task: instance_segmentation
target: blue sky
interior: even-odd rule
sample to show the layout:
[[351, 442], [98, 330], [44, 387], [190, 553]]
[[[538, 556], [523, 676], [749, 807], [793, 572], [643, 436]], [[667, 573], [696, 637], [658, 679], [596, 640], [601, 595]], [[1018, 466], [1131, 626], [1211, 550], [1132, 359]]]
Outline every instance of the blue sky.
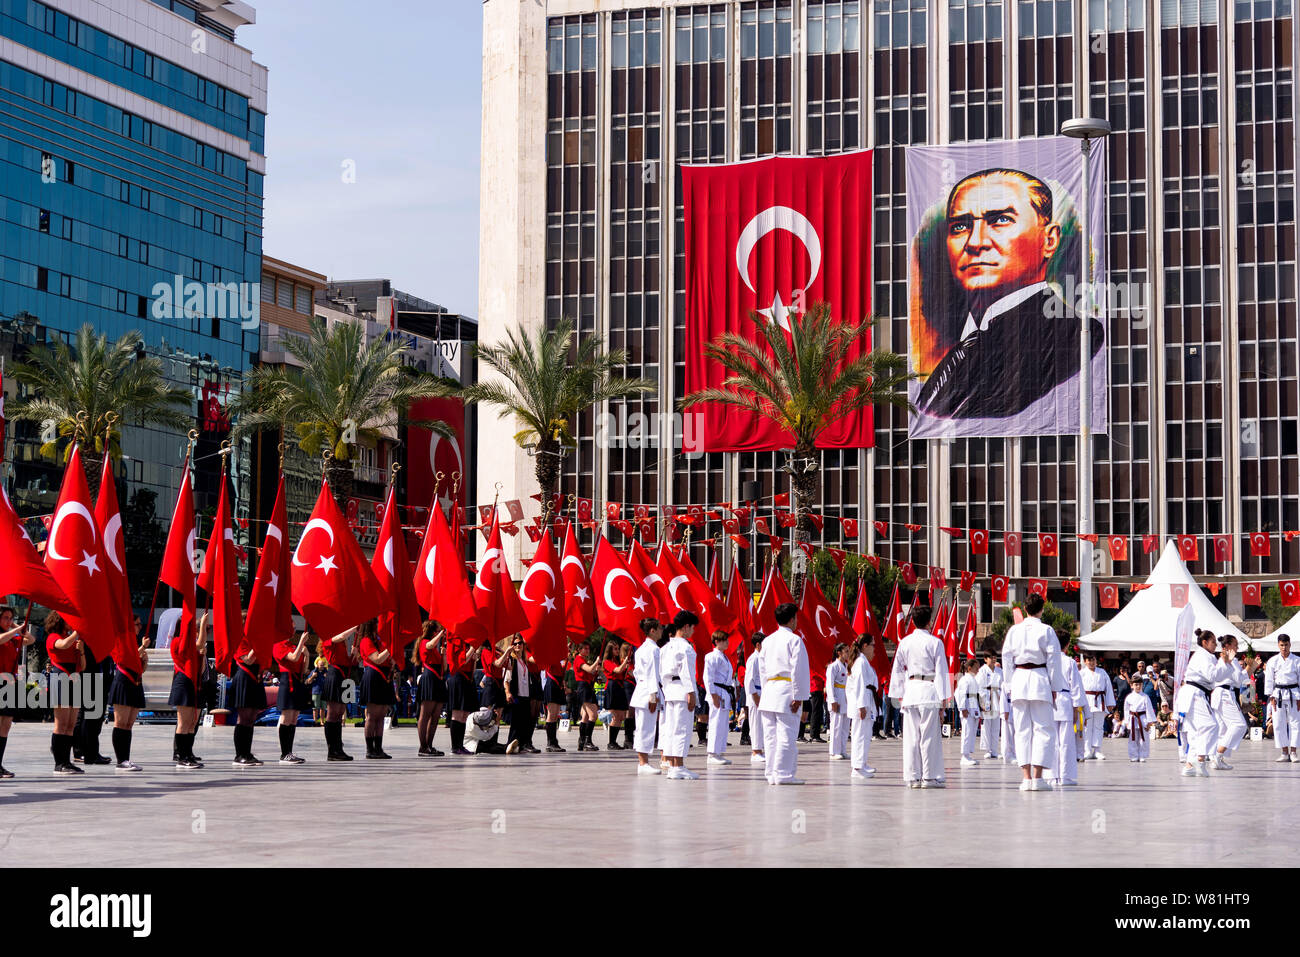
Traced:
[[[259, 22], [238, 31], [238, 42], [269, 70], [268, 169], [265, 187], [265, 254], [341, 279], [390, 277], [399, 288], [474, 317], [477, 313], [478, 235], [482, 5], [476, 0], [251, 0]], [[355, 183], [343, 183], [344, 161], [355, 161]]]

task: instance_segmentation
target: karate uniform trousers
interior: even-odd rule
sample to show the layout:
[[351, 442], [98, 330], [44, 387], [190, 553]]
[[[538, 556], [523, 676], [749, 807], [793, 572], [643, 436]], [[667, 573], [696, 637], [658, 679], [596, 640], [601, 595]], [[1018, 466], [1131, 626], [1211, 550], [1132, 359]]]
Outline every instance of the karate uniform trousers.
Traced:
[[649, 709], [640, 707], [632, 709], [635, 716], [634, 741], [634, 748], [639, 753], [650, 755], [654, 748], [658, 721], [663, 711], [662, 701], [653, 713]]
[[1139, 716], [1134, 715], [1139, 719], [1130, 722], [1128, 744], [1129, 759], [1145, 759], [1149, 757], [1150, 749], [1150, 737], [1152, 730], [1146, 727]]
[[941, 781], [945, 779], [940, 724], [941, 707], [937, 704], [928, 706], [902, 706], [903, 718], [903, 778], [907, 782], [923, 780]]
[[665, 757], [686, 758], [689, 747], [693, 714], [686, 701], [665, 701], [663, 708], [663, 726], [661, 730], [660, 744]]
[[1211, 701], [1218, 725], [1217, 747], [1224, 747], [1226, 753], [1231, 754], [1240, 744], [1247, 730], [1247, 725], [1238, 703], [1234, 689], [1219, 687], [1214, 690]]
[[729, 694], [720, 691], [716, 694], [721, 704], [715, 707], [711, 695], [708, 699], [709, 707], [707, 741], [707, 750], [709, 754], [721, 757], [726, 749], [729, 730], [729, 718], [731, 706], [731, 700]]
[[1015, 730], [1015, 752], [1021, 766], [1030, 765], [1047, 768], [1053, 766], [1056, 747], [1054, 709], [1052, 701], [1039, 701], [1019, 700], [1013, 702], [1013, 723]]
[[869, 766], [868, 758], [872, 737], [872, 730], [875, 721], [875, 717], [868, 708], [868, 715], [864, 720], [858, 717], [858, 709], [851, 709], [851, 716], [849, 722], [851, 737], [851, 745], [850, 762], [853, 770], [863, 770]]
[[1275, 747], [1280, 749], [1300, 747], [1300, 708], [1295, 689], [1275, 689], [1278, 705], [1273, 715]]
[[970, 712], [961, 711], [961, 754], [963, 758], [974, 760], [974, 753], [977, 729], [980, 721], [979, 711]]
[[[1000, 714], [994, 713], [982, 717], [982, 725], [980, 733], [981, 745], [985, 752], [995, 757], [999, 756], [1001, 752], [1000, 744], [1001, 726]], [[999, 688], [995, 693], [1000, 696], [1001, 692]]]
[[1074, 729], [1073, 713], [1069, 719], [1055, 721], [1054, 730], [1055, 735], [1054, 764], [1050, 769], [1044, 772], [1044, 776], [1056, 781], [1066, 781], [1077, 784], [1077, 739]]
[[765, 734], [765, 729], [767, 722], [767, 715], [759, 709], [759, 695], [750, 693], [748, 712], [751, 729], [751, 738], [753, 750], [766, 752]]
[[1209, 756], [1215, 751], [1218, 732], [1218, 720], [1211, 707], [1208, 696], [1203, 692], [1188, 685], [1183, 685], [1190, 692], [1186, 712], [1180, 723], [1180, 729], [1186, 742], [1185, 760], [1193, 764], [1201, 756]]
[[830, 755], [845, 754], [847, 749], [849, 727], [847, 716], [845, 712], [845, 704], [841, 703], [839, 712], [829, 711], [829, 725], [828, 750]]
[[781, 780], [794, 779], [797, 765], [797, 740], [800, 713], [768, 711], [761, 712], [764, 737], [765, 777], [769, 783]]
[[1016, 752], [1015, 717], [1013, 711], [1009, 710], [1004, 716], [1001, 722], [1001, 735], [1002, 755], [1007, 762], [1017, 765]]
[[1100, 750], [1104, 732], [1105, 710], [1096, 711], [1085, 710], [1086, 724], [1084, 733], [1085, 747], [1085, 757], [1089, 757]]

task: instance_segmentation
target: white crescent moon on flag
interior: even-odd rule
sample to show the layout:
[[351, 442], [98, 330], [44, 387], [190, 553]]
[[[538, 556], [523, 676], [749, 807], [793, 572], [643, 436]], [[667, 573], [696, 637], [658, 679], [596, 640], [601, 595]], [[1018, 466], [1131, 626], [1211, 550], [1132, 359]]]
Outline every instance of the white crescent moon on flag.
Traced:
[[683, 584], [689, 581], [689, 577], [685, 575], [678, 575], [669, 583], [668, 588], [672, 601], [676, 604], [679, 609], [686, 610], [687, 606], [682, 603], [676, 596], [677, 589]]
[[[428, 455], [431, 473], [436, 477], [438, 470], [436, 464], [436, 453], [439, 443], [446, 438], [435, 432], [430, 432], [430, 439]], [[465, 475], [464, 461], [458, 441], [454, 438], [445, 439], [450, 442], [457, 459], [458, 469], [461, 475]]]
[[787, 206], [772, 206], [758, 213], [744, 228], [738, 240], [736, 250], [736, 262], [739, 273], [751, 292], [756, 292], [749, 273], [749, 258], [754, 248], [763, 236], [777, 229], [784, 229], [802, 242], [806, 248], [810, 259], [811, 267], [808, 282], [803, 288], [809, 288], [819, 273], [822, 255], [820, 239], [812, 223], [801, 213]]
[[114, 542], [115, 537], [120, 540], [121, 534], [121, 517], [119, 512], [110, 518], [104, 530], [104, 546], [107, 556], [119, 573], [125, 572], [117, 557], [117, 548]]
[[816, 610], [814, 618], [815, 627], [824, 635], [829, 633], [820, 623], [820, 615], [826, 612], [826, 608], [819, 605]]
[[383, 555], [384, 565], [390, 577], [395, 579], [395, 573], [393, 561], [393, 540], [391, 536], [385, 544]]
[[571, 563], [577, 566], [584, 579], [586, 576], [586, 568], [578, 557], [571, 555], [563, 557], [561, 564], [561, 574], [563, 573], [563, 569]]
[[57, 534], [62, 522], [69, 513], [83, 517], [92, 530], [92, 543], [95, 536], [95, 522], [85, 506], [78, 502], [70, 501], [59, 508], [52, 523], [47, 548], [48, 557], [55, 560], [69, 560], [67, 556], [58, 553], [56, 544]]
[[329, 535], [332, 547], [335, 541], [333, 529], [327, 522], [322, 519], [312, 519], [307, 524], [296, 548], [291, 562], [296, 566], [303, 567], [307, 567], [307, 564], [299, 561], [298, 556], [302, 546], [311, 530], [314, 528], [320, 528], [325, 530]]
[[551, 580], [552, 588], [557, 586], [557, 578], [554, 569], [547, 564], [543, 563], [535, 563], [530, 566], [520, 587], [520, 599], [536, 603], [539, 599], [532, 599], [527, 596], [527, 588], [530, 580], [537, 571], [545, 572]]
[[279, 526], [269, 523], [266, 532], [266, 537], [271, 538], [273, 537], [283, 544], [283, 533]]
[[433, 545], [430, 549], [424, 564], [424, 575], [431, 585], [435, 580], [434, 576], [436, 561], [436, 553], [437, 545]]
[[612, 610], [624, 610], [627, 606], [621, 606], [614, 603], [612, 595], [612, 583], [620, 576], [626, 577], [635, 587], [636, 583], [635, 578], [627, 571], [623, 569], [615, 569], [607, 576], [604, 587], [604, 597], [606, 605]]
[[491, 569], [495, 571], [495, 557], [501, 555], [501, 549], [493, 548], [487, 550], [484, 555], [482, 563], [476, 577], [476, 588], [486, 591], [492, 590], [483, 583], [483, 573]]
[[202, 556], [196, 548], [196, 541], [197, 529], [191, 529], [186, 542], [186, 549], [193, 573], [198, 574], [201, 566]]

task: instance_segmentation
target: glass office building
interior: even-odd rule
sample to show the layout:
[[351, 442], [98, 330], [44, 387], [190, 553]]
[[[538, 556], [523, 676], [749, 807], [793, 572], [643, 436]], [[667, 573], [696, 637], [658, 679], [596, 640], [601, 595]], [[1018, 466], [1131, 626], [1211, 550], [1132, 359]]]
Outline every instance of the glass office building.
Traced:
[[[19, 358], [36, 344], [70, 339], [85, 322], [114, 339], [138, 329], [148, 354], [160, 356], [168, 379], [192, 392], [198, 447], [200, 508], [215, 504], [217, 447], [228, 431], [220, 409], [258, 353], [257, 289], [261, 268], [266, 72], [235, 40], [235, 29], [254, 20], [254, 11], [244, 3], [209, 0], [0, 0], [0, 315], [0, 351]], [[157, 511], [165, 523], [174, 502], [185, 441], [180, 433], [128, 427], [120, 471], [131, 495], [140, 487], [157, 493]], [[23, 513], [49, 511], [59, 488], [59, 469], [37, 456], [37, 428], [12, 425], [7, 480]]]
[[[485, 114], [509, 111], [520, 153], [505, 202], [537, 210], [510, 255], [485, 242], [480, 317], [483, 337], [535, 314], [551, 325], [564, 315], [632, 354], [632, 371], [658, 381], [660, 397], [637, 403], [644, 411], [670, 410], [684, 392], [684, 269], [680, 163], [738, 161], [781, 153], [817, 155], [874, 147], [873, 299], [882, 344], [904, 353], [907, 336], [904, 153], [909, 145], [1054, 135], [1071, 116], [1105, 116], [1116, 130], [1107, 145], [1107, 254], [1111, 280], [1149, 290], [1144, 319], [1111, 322], [1110, 429], [1094, 441], [1095, 530], [1132, 535], [1129, 563], [1098, 568], [1101, 575], [1144, 577], [1155, 557], [1142, 555], [1141, 534], [1203, 536], [1196, 575], [1259, 577], [1300, 568], [1300, 544], [1278, 533], [1300, 528], [1296, 294], [1294, 77], [1297, 43], [1290, 0], [740, 0], [716, 3], [549, 0], [544, 9], [505, 13], [510, 0], [489, 0], [485, 6]], [[1067, 436], [927, 441], [909, 439], [904, 413], [878, 414], [874, 450], [824, 451], [819, 510], [860, 520], [858, 540], [841, 542], [839, 523], [826, 523], [826, 543], [925, 566], [1057, 579], [1077, 576], [1076, 439]], [[759, 480], [766, 496], [788, 484], [773, 453], [686, 457], [670, 441], [649, 452], [596, 447], [590, 416], [581, 423], [579, 451], [566, 462], [565, 488], [595, 499], [656, 504], [735, 501], [745, 480]], [[519, 308], [507, 313], [490, 293], [497, 267], [528, 266]], [[938, 530], [941, 525], [993, 529], [995, 546], [983, 557]], [[485, 123], [483, 156], [497, 193], [500, 183], [502, 123]], [[518, 61], [520, 97], [506, 102], [498, 77], [503, 52]], [[1210, 562], [1205, 535], [1236, 534], [1232, 561]], [[1008, 560], [997, 541], [1004, 529], [1025, 533], [1024, 557]], [[1061, 532], [1060, 558], [1040, 557], [1033, 536], [1040, 531]], [[1250, 558], [1245, 533], [1273, 532], [1272, 556]], [[485, 175], [483, 223], [498, 217]], [[888, 537], [877, 535], [872, 520], [889, 522]], [[1235, 587], [1215, 600], [1236, 603]], [[530, 99], [526, 80], [545, 91]]]

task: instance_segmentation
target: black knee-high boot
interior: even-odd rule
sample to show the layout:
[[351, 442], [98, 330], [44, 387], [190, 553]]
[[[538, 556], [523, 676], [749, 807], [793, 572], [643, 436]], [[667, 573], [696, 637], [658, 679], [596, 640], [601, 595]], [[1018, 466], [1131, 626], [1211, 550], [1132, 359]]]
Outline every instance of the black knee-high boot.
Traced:
[[119, 765], [129, 762], [131, 749], [132, 731], [128, 729], [120, 729], [113, 727], [111, 735], [113, 750]]
[[449, 722], [449, 731], [453, 752], [463, 751], [466, 726], [465, 722], [453, 720]]
[[629, 712], [629, 716], [624, 721], [623, 728], [625, 735], [625, 747], [630, 750], [633, 746], [635, 723], [635, 719]]
[[377, 759], [391, 759], [391, 756], [384, 752], [382, 747], [383, 739], [382, 731], [372, 739], [374, 752], [373, 757]]
[[295, 725], [279, 725], [279, 739], [282, 753], [281, 758], [288, 757], [292, 752], [296, 729]]

